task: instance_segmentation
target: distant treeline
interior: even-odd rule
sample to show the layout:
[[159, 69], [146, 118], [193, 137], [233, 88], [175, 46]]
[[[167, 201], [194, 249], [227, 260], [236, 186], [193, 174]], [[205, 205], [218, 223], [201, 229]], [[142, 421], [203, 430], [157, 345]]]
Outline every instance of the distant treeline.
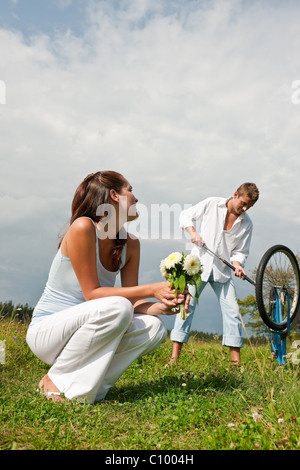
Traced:
[[32, 315], [34, 309], [32, 308], [27, 304], [23, 305], [19, 304], [15, 306], [12, 302], [13, 301], [9, 301], [7, 302], [3, 302], [5, 303], [0, 302], [0, 319], [15, 320], [25, 324], [29, 324], [31, 319]]
[[[5, 303], [0, 302], [0, 319], [11, 320], [18, 321], [24, 324], [29, 324], [31, 320], [32, 314], [34, 309], [27, 304], [24, 305], [20, 304], [14, 305], [12, 301], [4, 302]], [[214, 341], [218, 342], [222, 341], [222, 336], [215, 333], [208, 333], [196, 331], [191, 331], [191, 339], [202, 341], [210, 342]], [[264, 344], [268, 342], [268, 337], [263, 335], [259, 335], [255, 336], [251, 336], [250, 340], [257, 345]]]
[[[211, 342], [214, 341], [218, 342], [222, 341], [223, 336], [215, 333], [207, 333], [195, 331], [191, 331], [191, 338], [195, 339], [195, 340]], [[260, 335], [256, 335], [258, 336], [251, 336], [250, 339], [252, 343], [253, 344], [258, 346], [259, 345], [267, 344], [269, 342], [268, 337], [269, 336]], [[247, 341], [246, 338], [245, 341]]]

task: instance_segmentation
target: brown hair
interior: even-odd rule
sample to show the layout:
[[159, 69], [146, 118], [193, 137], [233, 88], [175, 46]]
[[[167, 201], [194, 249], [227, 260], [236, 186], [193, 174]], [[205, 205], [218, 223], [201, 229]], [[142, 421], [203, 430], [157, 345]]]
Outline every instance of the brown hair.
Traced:
[[[71, 208], [72, 212], [71, 211], [70, 225], [78, 218], [83, 216], [91, 218], [96, 223], [100, 221], [102, 217], [96, 215], [98, 206], [110, 203], [110, 190], [113, 189], [118, 193], [120, 193], [123, 187], [127, 185], [127, 181], [121, 174], [114, 171], [100, 171], [88, 175], [77, 188], [74, 195]], [[118, 234], [117, 234], [113, 251], [113, 267], [117, 270], [119, 266], [123, 247], [127, 241], [124, 238], [120, 239]], [[62, 235], [58, 247], [59, 248], [63, 239]]]
[[243, 183], [237, 190], [237, 192], [239, 196], [244, 195], [250, 198], [252, 200], [251, 201], [255, 202], [258, 200], [259, 196], [259, 191], [256, 185], [253, 183], [245, 182], [247, 183]]

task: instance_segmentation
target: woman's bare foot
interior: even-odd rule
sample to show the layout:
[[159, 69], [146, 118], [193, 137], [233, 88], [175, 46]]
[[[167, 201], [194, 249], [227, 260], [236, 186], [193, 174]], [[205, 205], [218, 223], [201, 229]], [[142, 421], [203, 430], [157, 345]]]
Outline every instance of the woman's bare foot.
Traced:
[[48, 375], [45, 375], [41, 380], [39, 383], [39, 388], [41, 392], [41, 393], [45, 395], [47, 399], [50, 399], [54, 401], [64, 401], [66, 400], [64, 396], [54, 384], [51, 380]]

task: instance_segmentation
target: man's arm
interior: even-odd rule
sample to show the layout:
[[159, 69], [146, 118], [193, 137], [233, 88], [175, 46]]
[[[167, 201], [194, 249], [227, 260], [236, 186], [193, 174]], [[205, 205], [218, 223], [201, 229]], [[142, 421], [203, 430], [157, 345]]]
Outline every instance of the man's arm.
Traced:
[[235, 276], [242, 278], [246, 273], [244, 268], [247, 258], [249, 254], [250, 246], [252, 236], [253, 226], [251, 221], [249, 227], [245, 232], [244, 236], [240, 240], [236, 247], [232, 252], [230, 259], [232, 265], [236, 268], [235, 272]]
[[189, 234], [191, 238], [191, 242], [199, 246], [204, 242], [200, 235], [194, 227], [193, 222], [201, 219], [205, 211], [206, 203], [207, 200], [204, 200], [193, 206], [187, 209], [182, 211], [179, 218], [179, 223], [182, 229], [185, 229]]
[[202, 243], [205, 243], [201, 236], [200, 235], [195, 229], [193, 226], [188, 226], [190, 227], [186, 227], [186, 230], [189, 234], [191, 238], [191, 242], [195, 244], [196, 245], [201, 246]]

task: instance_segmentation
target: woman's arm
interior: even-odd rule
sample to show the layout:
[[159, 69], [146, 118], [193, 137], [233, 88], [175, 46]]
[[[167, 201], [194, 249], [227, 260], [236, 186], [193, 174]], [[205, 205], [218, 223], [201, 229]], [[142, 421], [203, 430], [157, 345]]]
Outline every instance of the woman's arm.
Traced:
[[144, 300], [141, 300], [134, 303], [134, 312], [136, 313], [140, 313], [150, 315], [173, 315], [177, 313], [179, 313], [179, 307], [173, 305], [172, 307], [168, 306], [161, 302], [152, 302]]
[[[138, 239], [132, 235], [128, 234], [126, 263], [124, 267], [121, 271], [121, 279], [123, 287], [136, 286], [138, 285], [138, 278], [140, 254], [140, 243]], [[151, 315], [173, 315], [179, 311], [173, 311], [175, 305], [167, 305], [162, 302], [151, 302], [144, 300], [139, 300], [134, 303], [134, 309], [135, 313], [141, 313]], [[177, 300], [184, 301], [184, 295], [178, 295]], [[188, 310], [188, 302], [186, 306]], [[179, 304], [177, 303], [175, 307]]]
[[122, 287], [101, 287], [99, 283], [97, 272], [97, 267], [96, 252], [95, 248], [97, 240], [94, 226], [90, 219], [86, 218], [79, 218], [72, 224], [65, 237], [64, 249], [67, 250], [67, 256], [69, 257], [86, 301], [109, 296], [121, 296], [126, 298], [134, 304], [136, 301], [147, 298], [155, 298], [159, 300], [169, 307], [173, 307], [177, 305], [177, 299], [175, 299], [174, 290], [170, 291], [168, 282], [162, 282], [150, 284], [139, 285], [132, 285], [133, 281], [137, 280], [138, 272], [137, 260], [134, 255], [139, 250], [139, 246], [136, 242], [129, 250], [126, 263], [122, 277]]

